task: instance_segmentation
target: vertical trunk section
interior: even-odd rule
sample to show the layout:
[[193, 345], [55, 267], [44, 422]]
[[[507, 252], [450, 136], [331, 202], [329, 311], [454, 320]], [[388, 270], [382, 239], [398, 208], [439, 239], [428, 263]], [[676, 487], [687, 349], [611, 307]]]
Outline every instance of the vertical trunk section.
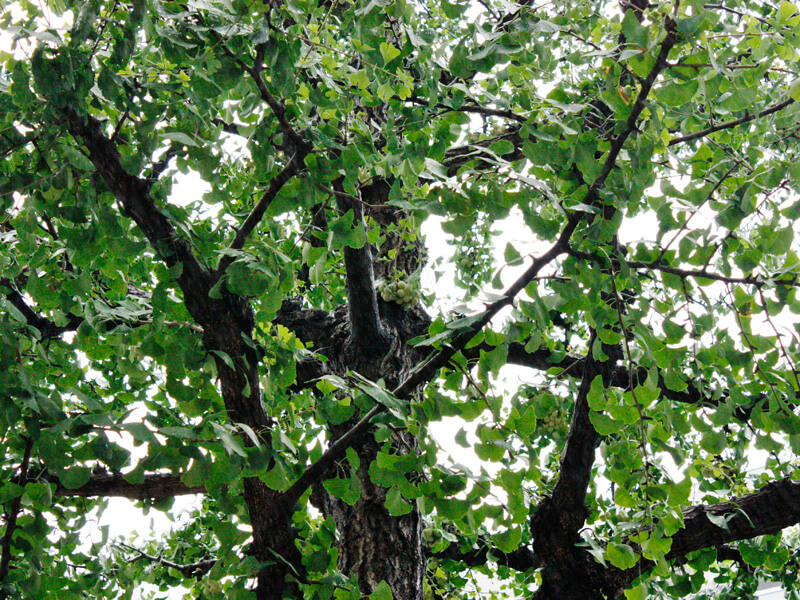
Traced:
[[368, 473], [369, 466], [376, 456], [379, 448], [374, 439], [364, 440], [359, 446], [357, 451], [361, 462], [357, 474], [362, 488], [361, 497], [354, 506], [332, 499], [331, 510], [339, 531], [340, 569], [356, 576], [362, 594], [369, 594], [383, 581], [387, 582], [395, 599], [421, 600], [423, 596], [423, 583], [426, 561], [422, 549], [422, 534], [421, 516], [415, 506], [408, 514], [397, 517], [390, 515], [384, 505], [387, 489], [372, 483]]
[[[395, 270], [406, 276], [410, 275], [421, 263], [422, 247], [420, 243], [407, 243], [395, 232], [390, 232], [380, 248], [345, 249], [345, 261], [347, 270], [349, 307], [347, 321], [340, 323], [343, 343], [329, 351], [329, 367], [340, 375], [351, 369], [374, 381], [382, 378], [390, 390], [401, 382], [422, 357], [406, 341], [427, 331], [429, 319], [420, 307], [405, 309], [377, 298], [374, 289], [374, 270], [384, 279], [393, 276]], [[391, 516], [385, 506], [387, 489], [372, 482], [368, 470], [382, 448], [370, 430], [352, 445], [360, 460], [356, 473], [361, 486], [361, 496], [354, 506], [326, 495], [322, 502], [323, 511], [334, 518], [339, 536], [339, 566], [342, 571], [356, 577], [362, 594], [369, 595], [384, 580], [389, 586], [396, 600], [422, 600], [426, 560], [422, 548], [422, 519], [413, 502], [411, 512], [401, 516]], [[407, 216], [404, 212], [386, 205], [391, 184], [380, 180], [360, 190], [364, 211], [382, 227], [396, 225]], [[415, 452], [417, 447], [414, 436], [404, 431], [397, 431], [390, 452], [399, 453]], [[353, 422], [330, 428], [335, 439], [347, 432]], [[340, 203], [341, 210], [352, 209], [360, 219], [362, 207]], [[382, 261], [377, 258], [387, 255], [390, 249], [398, 250], [393, 261]], [[349, 470], [353, 468], [343, 460], [338, 469]], [[355, 322], [360, 315], [365, 315], [363, 322]]]
[[[270, 444], [270, 430], [272, 423], [262, 406], [258, 372], [258, 357], [252, 347], [245, 343], [244, 338], [251, 338], [253, 327], [252, 313], [244, 298], [229, 297], [227, 304], [231, 310], [220, 316], [219, 320], [205, 325], [204, 342], [207, 349], [227, 354], [235, 368], [230, 367], [222, 357], [215, 355], [223, 399], [232, 423], [245, 423], [254, 430], [264, 444]], [[287, 578], [292, 568], [298, 573], [302, 573], [301, 555], [295, 544], [296, 533], [291, 523], [292, 507], [284, 505], [279, 493], [269, 488], [257, 478], [245, 478], [243, 482], [245, 499], [253, 532], [252, 554], [265, 565], [257, 576], [256, 600], [280, 600], [287, 597], [302, 598], [297, 585]], [[244, 444], [252, 445], [250, 438], [244, 435]]]

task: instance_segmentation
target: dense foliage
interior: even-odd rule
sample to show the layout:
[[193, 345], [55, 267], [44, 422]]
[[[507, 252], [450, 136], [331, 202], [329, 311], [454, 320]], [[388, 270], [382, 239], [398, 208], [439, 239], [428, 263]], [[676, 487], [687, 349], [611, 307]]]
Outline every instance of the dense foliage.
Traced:
[[[299, 598], [320, 599], [522, 598], [551, 599], [746, 597], [762, 580], [779, 580], [794, 596], [800, 552], [790, 528], [800, 522], [799, 320], [800, 262], [793, 223], [799, 215], [800, 11], [787, 0], [710, 2], [333, 0], [20, 0], [2, 8], [0, 68], [0, 498], [4, 516], [0, 550], [0, 598]], [[197, 497], [191, 512], [163, 531], [136, 527], [141, 510], [171, 514], [178, 496]], [[122, 540], [90, 527], [110, 507], [136, 530]]]

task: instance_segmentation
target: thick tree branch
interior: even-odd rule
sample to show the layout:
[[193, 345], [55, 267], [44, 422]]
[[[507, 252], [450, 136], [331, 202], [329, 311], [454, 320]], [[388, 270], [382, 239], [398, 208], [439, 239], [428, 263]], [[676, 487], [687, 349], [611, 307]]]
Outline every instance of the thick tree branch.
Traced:
[[586, 518], [585, 498], [590, 480], [596, 445], [599, 437], [589, 418], [590, 411], [588, 401], [588, 395], [593, 381], [603, 368], [593, 357], [591, 348], [596, 337], [592, 335], [589, 345], [589, 353], [584, 360], [584, 371], [574, 405], [572, 417], [567, 438], [562, 453], [560, 464], [560, 474], [552, 494], [553, 503], [561, 513], [562, 525], [566, 533], [570, 535], [576, 534]]
[[531, 527], [534, 538], [534, 551], [547, 564], [565, 562], [565, 556], [569, 556], [578, 538], [578, 532], [583, 525], [588, 514], [585, 502], [595, 456], [595, 449], [599, 437], [589, 418], [588, 394], [595, 377], [603, 371], [604, 367], [592, 357], [592, 348], [597, 336], [593, 332], [589, 344], [589, 353], [584, 361], [582, 378], [575, 401], [568, 435], [561, 457], [558, 479], [551, 495], [540, 502], [531, 521]]
[[[387, 336], [381, 324], [373, 272], [372, 255], [369, 244], [365, 242], [360, 248], [345, 246], [344, 253], [349, 319], [351, 330], [349, 342], [355, 350], [364, 356], [382, 356], [389, 347]], [[339, 209], [341, 213], [353, 212], [353, 226], [365, 227], [362, 203], [345, 193], [341, 179], [337, 179], [333, 184]]]
[[[5, 531], [0, 546], [0, 582], [4, 581], [9, 573], [11, 558], [13, 534], [16, 528], [18, 516], [21, 508], [22, 495], [20, 495], [12, 500], [6, 513], [5, 524]], [[19, 477], [24, 480], [27, 476], [33, 445], [33, 439], [27, 438], [25, 444], [25, 448], [19, 471]], [[8, 597], [6, 591], [0, 590], [0, 599], [4, 600]]]
[[[790, 526], [800, 523], [800, 482], [785, 479], [768, 484], [758, 492], [714, 505], [698, 505], [684, 510], [684, 526], [672, 538], [672, 547], [666, 558], [671, 559], [679, 557], [700, 549], [776, 533]], [[709, 520], [708, 515], [726, 518], [725, 528], [720, 527]]]
[[526, 546], [521, 546], [511, 552], [506, 553], [494, 548], [487, 541], [480, 541], [478, 547], [465, 550], [457, 543], [452, 543], [444, 550], [434, 553], [429, 553], [430, 557], [460, 562], [466, 566], [478, 566], [485, 565], [490, 559], [500, 565], [516, 571], [523, 572], [541, 567], [542, 562], [541, 558], [535, 554], [533, 550]]
[[[775, 534], [786, 528], [800, 523], [800, 482], [785, 479], [768, 484], [758, 492], [714, 505], [697, 505], [684, 510], [684, 526], [672, 538], [671, 549], [665, 557], [669, 560], [680, 559], [692, 552], [711, 547], [723, 547], [732, 542], [751, 539], [762, 535]], [[654, 566], [652, 562], [642, 560], [638, 565], [624, 571], [617, 571], [614, 577], [620, 594], [636, 577]], [[720, 527], [709, 519], [709, 515], [724, 519], [724, 526]], [[734, 558], [726, 555], [729, 560]]]
[[41, 472], [18, 477], [11, 480], [20, 485], [33, 482], [42, 481], [54, 484], [55, 488], [53, 493], [58, 496], [69, 497], [118, 497], [139, 500], [151, 499], [155, 500], [175, 497], [183, 495], [204, 494], [206, 490], [204, 486], [186, 486], [182, 481], [180, 476], [169, 473], [150, 474], [145, 475], [141, 483], [129, 483], [122, 474], [101, 473], [92, 475], [87, 483], [80, 487], [71, 489], [64, 486], [56, 475], [45, 472]]
[[133, 219], [157, 253], [169, 268], [173, 268], [180, 264], [180, 273], [176, 278], [184, 293], [187, 309], [201, 325], [218, 319], [220, 311], [208, 297], [208, 293], [215, 281], [210, 272], [203, 267], [191, 251], [189, 242], [178, 235], [176, 229], [159, 209], [150, 194], [151, 182], [129, 174], [122, 165], [117, 147], [103, 132], [102, 123], [91, 115], [82, 115], [69, 106], [61, 110], [67, 121], [70, 133], [88, 148], [90, 159], [119, 202], [126, 214]]
[[668, 55], [679, 39], [674, 31], [678, 28], [672, 20], [667, 16], [665, 25], [667, 30], [667, 34], [660, 44], [659, 51], [654, 64], [645, 79], [641, 81], [641, 86], [630, 112], [627, 117], [623, 131], [612, 140], [610, 150], [606, 156], [600, 173], [590, 186], [583, 203], [593, 205], [597, 198], [597, 194], [614, 168], [618, 157], [625, 143], [632, 133], [637, 130], [637, 121], [645, 107], [648, 96], [656, 80], [668, 63]]
[[[672, 29], [676, 26], [668, 20], [668, 33], [662, 42], [654, 65], [642, 83], [637, 97], [625, 123], [623, 131], [612, 140], [611, 148], [606, 156], [602, 170], [591, 186], [584, 203], [591, 204], [595, 201], [597, 191], [603, 187], [616, 162], [619, 154], [628, 138], [636, 129], [636, 125], [653, 85], [661, 71], [668, 66], [667, 57], [678, 40]], [[477, 160], [489, 165], [496, 164], [496, 158], [487, 152], [491, 145], [502, 140], [511, 142], [514, 148], [500, 158], [510, 163], [523, 157], [522, 149], [523, 141], [521, 126], [513, 126], [503, 133], [494, 137], [467, 145], [453, 148], [447, 151], [443, 164], [447, 170], [448, 176], [454, 176], [460, 167], [472, 161]]]

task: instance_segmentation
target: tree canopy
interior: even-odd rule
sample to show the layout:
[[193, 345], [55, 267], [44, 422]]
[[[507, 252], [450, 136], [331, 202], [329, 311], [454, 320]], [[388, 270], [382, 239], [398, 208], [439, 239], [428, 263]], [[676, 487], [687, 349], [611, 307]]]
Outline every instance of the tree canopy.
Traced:
[[[794, 223], [799, 214], [800, 11], [788, 1], [496, 0], [129, 0], [18, 0], [2, 9], [0, 67], [0, 498], [4, 517], [0, 540], [0, 598], [418, 599], [493, 598], [571, 599], [745, 597], [763, 580], [777, 580], [795, 595], [800, 549], [791, 527], [800, 522], [799, 257]], [[173, 508], [176, 497], [194, 495], [194, 509], [170, 529], [115, 539], [86, 533], [113, 497], [127, 499], [114, 518]]]

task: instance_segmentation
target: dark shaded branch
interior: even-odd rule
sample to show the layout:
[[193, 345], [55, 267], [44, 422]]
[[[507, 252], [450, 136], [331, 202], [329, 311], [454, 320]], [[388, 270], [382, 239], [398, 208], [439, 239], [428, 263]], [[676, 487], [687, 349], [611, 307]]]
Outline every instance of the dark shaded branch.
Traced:
[[68, 105], [61, 110], [67, 121], [70, 133], [88, 148], [90, 159], [121, 205], [124, 211], [137, 225], [147, 238], [153, 248], [168, 267], [182, 266], [180, 273], [176, 278], [184, 294], [187, 309], [198, 322], [207, 323], [217, 318], [219, 312], [209, 300], [208, 293], [214, 283], [211, 273], [203, 267], [192, 252], [188, 241], [179, 236], [175, 228], [160, 210], [150, 194], [151, 182], [129, 174], [122, 165], [117, 147], [103, 132], [102, 122], [90, 115], [82, 115]]
[[33, 475], [27, 474], [23, 477], [12, 480], [19, 485], [24, 485], [31, 482], [44, 481], [55, 485], [54, 495], [66, 497], [119, 497], [137, 500], [170, 498], [183, 495], [202, 494], [206, 491], [204, 486], [186, 486], [181, 480], [181, 476], [169, 473], [144, 475], [142, 483], [131, 483], [124, 479], [123, 475], [118, 473], [114, 474], [107, 473], [93, 474], [87, 483], [80, 487], [72, 489], [65, 487], [57, 476], [44, 472]]
[[[800, 482], [786, 479], [770, 483], [756, 493], [714, 505], [696, 505], [684, 511], [684, 526], [672, 538], [672, 547], [666, 558], [672, 559], [700, 549], [776, 533], [790, 526], [800, 523]], [[725, 530], [708, 520], [708, 515], [727, 518]]]
[[[9, 573], [11, 558], [11, 549], [14, 532], [16, 528], [18, 515], [21, 508], [22, 495], [13, 499], [6, 513], [5, 526], [5, 530], [0, 547], [0, 582], [4, 581]], [[33, 445], [33, 439], [27, 438], [25, 444], [25, 448], [19, 471], [19, 477], [24, 480], [27, 476]], [[4, 600], [8, 597], [6, 592], [0, 589], [0, 599]]]
[[786, 108], [795, 102], [793, 98], [789, 98], [779, 103], [752, 115], [747, 113], [741, 118], [710, 127], [702, 131], [677, 138], [674, 138], [669, 141], [668, 146], [672, 146], [702, 138], [715, 132], [736, 127], [737, 126], [774, 113]]
[[[373, 272], [372, 255], [369, 244], [365, 242], [360, 248], [345, 246], [344, 253], [349, 319], [351, 333], [349, 342], [363, 355], [368, 355], [373, 357], [382, 356], [388, 348], [387, 336], [381, 324]], [[341, 178], [333, 182], [337, 205], [341, 213], [353, 212], [353, 226], [366, 228], [361, 202], [345, 193]]]
[[[785, 479], [768, 484], [758, 492], [714, 505], [697, 505], [684, 510], [684, 527], [672, 536], [672, 547], [666, 556], [668, 560], [680, 559], [692, 552], [711, 547], [722, 547], [732, 542], [751, 539], [762, 535], [775, 534], [786, 528], [800, 523], [800, 482]], [[652, 562], [642, 560], [638, 565], [614, 575], [620, 590], [625, 589], [630, 582], [653, 566]], [[710, 522], [708, 515], [725, 519], [724, 528]]]
[[447, 560], [452, 560], [471, 567], [485, 565], [490, 559], [500, 565], [516, 571], [523, 572], [541, 567], [542, 562], [541, 558], [535, 554], [533, 550], [526, 546], [521, 546], [511, 552], [506, 553], [494, 548], [487, 542], [482, 540], [478, 548], [462, 549], [458, 543], [452, 543], [444, 550], [434, 553], [429, 553], [430, 557]]
[[[661, 44], [654, 66], [642, 82], [638, 95], [628, 116], [623, 131], [613, 139], [600, 174], [591, 186], [584, 203], [591, 204], [595, 201], [597, 191], [603, 187], [607, 178], [614, 166], [621, 150], [629, 136], [636, 130], [636, 124], [652, 87], [661, 71], [668, 66], [667, 60], [669, 53], [677, 42], [675, 34], [670, 30]], [[513, 145], [513, 149], [500, 157], [505, 161], [512, 162], [523, 158], [522, 148], [523, 140], [521, 126], [514, 126], [501, 134], [472, 144], [452, 148], [447, 151], [443, 163], [449, 176], [454, 176], [463, 165], [476, 160], [485, 165], [494, 165], [498, 160], [487, 151], [491, 145], [499, 141], [508, 141]], [[675, 27], [674, 22], [671, 27]]]
[[11, 281], [6, 278], [0, 278], [0, 286], [7, 288], [9, 291], [4, 293], [9, 302], [20, 311], [25, 318], [28, 325], [37, 329], [40, 333], [41, 339], [45, 340], [57, 337], [63, 333], [69, 331], [75, 331], [83, 321], [84, 318], [69, 314], [67, 324], [63, 326], [59, 326], [53, 321], [38, 314], [27, 304], [22, 296]]
[[588, 394], [595, 377], [600, 374], [602, 367], [592, 356], [592, 346], [596, 338], [594, 334], [590, 337], [588, 354], [584, 361], [584, 370], [574, 405], [570, 427], [560, 461], [560, 473], [552, 494], [552, 499], [560, 514], [565, 533], [571, 536], [581, 528], [586, 517], [585, 498], [591, 477], [591, 471], [595, 455], [595, 448], [599, 437], [589, 418]]
[[118, 545], [137, 554], [135, 557], [127, 561], [129, 563], [137, 560], [144, 559], [178, 571], [186, 578], [194, 578], [199, 581], [212, 569], [217, 562], [217, 559], [202, 559], [195, 562], [183, 565], [168, 560], [161, 557], [148, 554], [141, 550], [124, 543], [119, 542]]
[[[261, 75], [264, 65], [264, 60], [267, 47], [263, 44], [258, 47], [253, 66], [246, 64], [240, 57], [236, 55], [220, 40], [223, 50], [249, 74], [257, 86], [260, 95], [270, 108], [276, 117], [284, 134], [294, 152], [285, 167], [271, 180], [269, 185], [251, 212], [238, 230], [230, 246], [233, 251], [241, 249], [249, 236], [261, 220], [266, 210], [285, 184], [302, 170], [306, 156], [312, 151], [312, 145], [296, 131], [286, 117], [286, 107], [271, 95]], [[221, 275], [234, 260], [233, 256], [227, 255], [222, 257], [217, 268], [217, 273]]]

